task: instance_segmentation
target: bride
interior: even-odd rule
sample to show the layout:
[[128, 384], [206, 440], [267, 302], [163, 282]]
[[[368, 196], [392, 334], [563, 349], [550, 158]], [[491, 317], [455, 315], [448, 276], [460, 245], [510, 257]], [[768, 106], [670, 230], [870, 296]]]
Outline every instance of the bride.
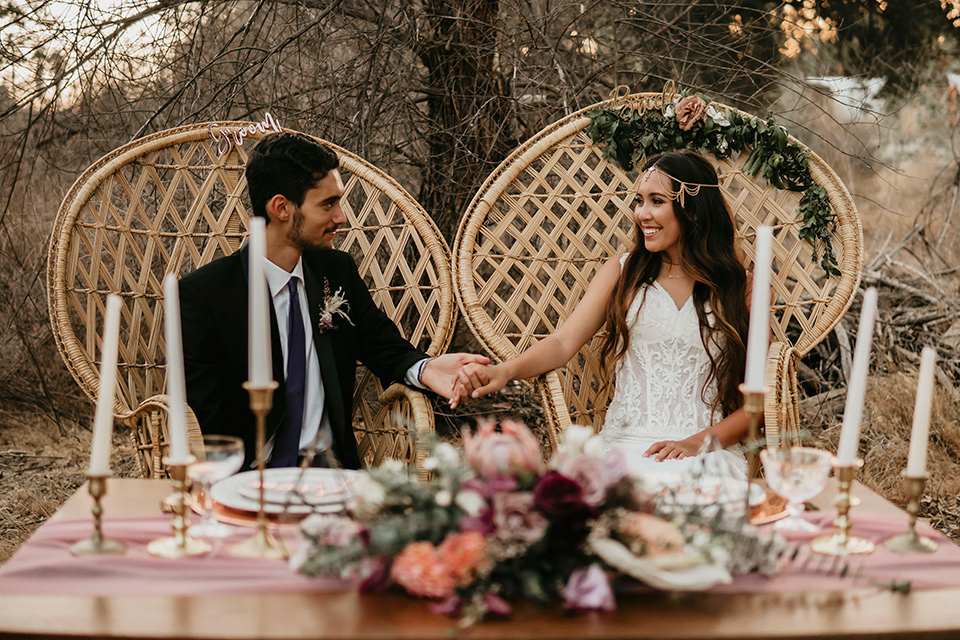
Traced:
[[680, 151], [649, 158], [638, 181], [633, 213], [639, 239], [633, 252], [612, 258], [599, 270], [572, 314], [554, 333], [515, 358], [496, 365], [465, 365], [456, 379], [454, 397], [478, 397], [502, 389], [508, 381], [536, 376], [563, 366], [604, 325], [607, 333], [600, 352], [601, 364], [615, 363], [615, 391], [600, 435], [607, 447], [615, 444], [625, 452], [634, 471], [670, 476], [685, 471], [709, 437], [726, 449], [709, 455], [727, 459], [743, 474], [746, 466], [738, 443], [749, 428], [738, 386], [743, 379], [748, 321], [747, 275], [735, 251], [733, 219], [720, 192], [717, 173], [711, 163], [697, 153]]

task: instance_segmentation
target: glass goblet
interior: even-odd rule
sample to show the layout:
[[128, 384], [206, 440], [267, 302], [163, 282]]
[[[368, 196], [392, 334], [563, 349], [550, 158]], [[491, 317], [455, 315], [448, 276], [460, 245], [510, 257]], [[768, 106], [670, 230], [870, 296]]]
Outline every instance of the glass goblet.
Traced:
[[804, 502], [816, 496], [824, 489], [832, 467], [833, 456], [828, 452], [812, 448], [794, 447], [789, 449], [771, 448], [761, 451], [760, 455], [768, 484], [773, 491], [788, 500], [788, 517], [775, 523], [774, 528], [781, 531], [818, 532], [820, 528], [804, 520], [800, 516], [804, 510]]
[[188, 473], [192, 480], [202, 483], [203, 515], [201, 522], [190, 527], [188, 531], [190, 536], [222, 538], [230, 536], [233, 531], [232, 527], [216, 520], [211, 492], [211, 488], [214, 483], [231, 475], [241, 468], [244, 457], [244, 448], [242, 440], [236, 437], [221, 435], [203, 435], [205, 459], [194, 463], [188, 469]]

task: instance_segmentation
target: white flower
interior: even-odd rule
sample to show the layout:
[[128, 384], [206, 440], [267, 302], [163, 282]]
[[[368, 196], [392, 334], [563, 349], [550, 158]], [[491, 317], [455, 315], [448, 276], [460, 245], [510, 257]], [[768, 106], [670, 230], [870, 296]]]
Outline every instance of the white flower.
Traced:
[[427, 470], [444, 469], [454, 469], [459, 467], [461, 462], [460, 455], [455, 446], [445, 442], [440, 442], [434, 447], [433, 454], [424, 461], [423, 466]]
[[675, 110], [673, 104], [669, 104], [664, 110], [664, 118], [671, 118], [675, 117]]
[[337, 328], [333, 318], [340, 316], [350, 324], [354, 325], [349, 317], [350, 306], [341, 287], [336, 292], [330, 295], [329, 290], [329, 284], [324, 280], [324, 298], [320, 310], [317, 329], [319, 333]]
[[288, 565], [292, 570], [297, 571], [309, 558], [313, 550], [313, 546], [302, 534], [297, 536], [296, 549], [290, 556], [288, 560]]
[[725, 153], [728, 150], [729, 146], [728, 142], [725, 138], [721, 138], [719, 142], [718, 148], [721, 153]]
[[718, 109], [711, 103], [707, 108], [706, 115], [712, 119], [717, 124], [725, 127], [730, 126], [730, 122], [722, 111]]
[[731, 555], [728, 550], [720, 546], [713, 546], [709, 548], [710, 558], [714, 564], [730, 568], [731, 560]]
[[598, 434], [590, 437], [583, 446], [583, 453], [591, 457], [600, 458], [604, 457], [605, 452], [604, 449], [604, 445], [601, 436]]
[[436, 504], [440, 507], [445, 508], [451, 505], [453, 496], [449, 490], [441, 490], [436, 494], [435, 499]]
[[383, 485], [370, 477], [367, 473], [358, 474], [357, 480], [351, 485], [351, 492], [355, 505], [375, 509], [382, 505], [386, 498], [386, 491]]
[[486, 505], [486, 501], [478, 492], [470, 490], [459, 491], [455, 499], [456, 504], [470, 517], [476, 517]]
[[394, 474], [405, 475], [406, 467], [404, 462], [391, 458], [383, 461], [380, 466], [383, 471]]
[[564, 431], [563, 438], [563, 443], [558, 447], [558, 451], [562, 454], [567, 455], [576, 455], [584, 451], [584, 447], [588, 440], [594, 436], [594, 431], [591, 427], [587, 427], [578, 425], [572, 425]]

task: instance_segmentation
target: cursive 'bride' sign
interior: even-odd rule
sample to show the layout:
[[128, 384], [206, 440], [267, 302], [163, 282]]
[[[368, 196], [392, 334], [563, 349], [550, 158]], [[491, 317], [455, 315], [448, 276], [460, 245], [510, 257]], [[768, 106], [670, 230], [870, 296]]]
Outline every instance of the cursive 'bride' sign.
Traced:
[[221, 156], [229, 150], [232, 145], [243, 146], [243, 138], [253, 135], [265, 133], [270, 130], [282, 133], [282, 129], [276, 120], [269, 112], [265, 112], [264, 119], [260, 122], [240, 127], [234, 130], [220, 128], [218, 124], [212, 122], [208, 128], [210, 136], [216, 143], [217, 156]]

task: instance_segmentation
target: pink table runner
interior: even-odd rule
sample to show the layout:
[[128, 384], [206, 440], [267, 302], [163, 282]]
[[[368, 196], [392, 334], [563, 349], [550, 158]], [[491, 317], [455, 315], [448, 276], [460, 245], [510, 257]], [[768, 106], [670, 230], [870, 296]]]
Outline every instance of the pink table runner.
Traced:
[[[934, 540], [939, 545], [935, 552], [927, 554], [900, 554], [883, 547], [882, 542], [905, 531], [907, 526], [907, 514], [895, 517], [865, 513], [852, 513], [854, 519], [851, 534], [875, 542], [876, 550], [870, 554], [835, 558], [812, 553], [807, 543], [815, 537], [833, 533], [834, 511], [804, 513], [804, 519], [821, 527], [818, 533], [793, 533], [783, 536], [800, 550], [795, 561], [785, 561], [781, 572], [770, 578], [757, 574], [737, 576], [732, 584], [713, 587], [713, 592], [742, 593], [847, 590], [851, 588], [876, 588], [878, 583], [889, 583], [894, 580], [909, 581], [912, 589], [932, 589], [960, 587], [960, 548], [948, 538], [925, 524], [917, 523], [918, 534]], [[839, 575], [840, 568], [845, 562], [849, 569], [844, 576]]]
[[[132, 596], [163, 595], [180, 596], [322, 591], [353, 588], [348, 581], [306, 578], [292, 571], [285, 561], [236, 558], [227, 554], [225, 548], [250, 536], [253, 529], [243, 528], [232, 538], [214, 542], [214, 550], [208, 554], [173, 560], [156, 558], [147, 554], [145, 548], [150, 541], [169, 534], [169, 516], [131, 519], [107, 519], [104, 524], [105, 536], [122, 542], [127, 550], [124, 555], [74, 558], [68, 548], [77, 541], [90, 537], [91, 520], [63, 520], [46, 522], [4, 566], [0, 567], [0, 594], [29, 594], [107, 596], [128, 595]], [[736, 577], [732, 584], [714, 587], [713, 592], [742, 593], [825, 591], [843, 591], [855, 588], [876, 589], [876, 585], [866, 577], [881, 581], [908, 580], [914, 589], [960, 587], [960, 547], [926, 525], [919, 525], [921, 534], [932, 538], [940, 545], [935, 553], [902, 555], [889, 551], [878, 543], [906, 529], [906, 518], [856, 513], [853, 534], [875, 541], [878, 549], [871, 555], [845, 558], [856, 578], [838, 576], [832, 559], [809, 553], [804, 543], [814, 535], [790, 536], [802, 549], [797, 561], [786, 563], [782, 572], [771, 578], [753, 574]], [[805, 517], [823, 527], [823, 533], [831, 532], [833, 513], [808, 513]], [[291, 546], [295, 544], [292, 530], [284, 533]]]
[[[284, 560], [247, 559], [231, 556], [226, 552], [229, 547], [250, 537], [254, 530], [246, 527], [236, 529], [237, 533], [229, 539], [211, 540], [214, 549], [209, 553], [177, 559], [157, 558], [146, 553], [146, 545], [153, 540], [170, 535], [170, 516], [126, 519], [106, 519], [103, 526], [104, 536], [122, 543], [126, 548], [125, 554], [76, 557], [68, 551], [73, 543], [90, 537], [92, 528], [90, 519], [49, 521], [41, 526], [7, 563], [0, 567], [0, 594], [82, 595], [86, 596], [211, 595], [319, 591], [350, 589], [353, 585], [342, 580], [307, 578], [293, 571]], [[284, 538], [290, 549], [296, 546], [294, 530], [284, 527]]]

